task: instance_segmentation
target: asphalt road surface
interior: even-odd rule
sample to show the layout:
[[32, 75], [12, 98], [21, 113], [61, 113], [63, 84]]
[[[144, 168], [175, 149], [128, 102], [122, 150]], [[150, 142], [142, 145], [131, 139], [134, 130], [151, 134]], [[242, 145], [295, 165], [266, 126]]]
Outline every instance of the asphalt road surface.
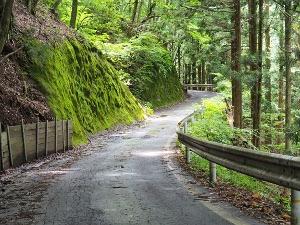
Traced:
[[[162, 110], [151, 117], [141, 126], [136, 126], [123, 132], [118, 132], [107, 139], [104, 148], [101, 140], [94, 138], [89, 147], [95, 149], [92, 153], [82, 157], [68, 168], [59, 178], [55, 179], [45, 188], [41, 190], [42, 196], [32, 211], [35, 211], [31, 219], [27, 219], [25, 224], [30, 224], [47, 225], [132, 225], [136, 224], [141, 225], [147, 224], [158, 225], [198, 225], [259, 224], [258, 222], [244, 215], [237, 209], [227, 204], [194, 197], [199, 195], [210, 196], [210, 192], [195, 184], [192, 178], [179, 167], [174, 159], [175, 152], [176, 130], [177, 123], [183, 118], [193, 111], [193, 104], [204, 98], [213, 97], [214, 93], [191, 91], [191, 97], [184, 102], [168, 109]], [[9, 224], [23, 224], [16, 217], [15, 221], [11, 220]], [[33, 180], [29, 182], [41, 182]], [[31, 207], [27, 205], [22, 208]]]

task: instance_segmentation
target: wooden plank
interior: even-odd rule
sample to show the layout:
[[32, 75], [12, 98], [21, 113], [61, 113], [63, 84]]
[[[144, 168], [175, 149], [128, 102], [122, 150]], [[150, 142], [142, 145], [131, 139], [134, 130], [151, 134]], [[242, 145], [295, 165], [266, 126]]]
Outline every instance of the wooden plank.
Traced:
[[67, 129], [66, 127], [67, 133], [67, 150], [69, 150], [69, 120], [67, 120]]
[[[26, 130], [26, 126], [25, 128], [25, 132], [27, 136], [35, 135], [36, 133], [36, 129], [34, 130]], [[43, 128], [44, 127], [39, 127], [39, 135], [44, 135], [45, 133], [45, 127]], [[48, 127], [48, 134], [53, 134], [54, 136], [55, 132], [55, 127], [51, 128]], [[57, 133], [60, 133], [62, 130], [61, 124], [57, 124]]]
[[49, 155], [55, 153], [55, 136], [49, 137], [48, 135], [47, 146], [47, 154]]
[[58, 133], [57, 128], [57, 118], [55, 118], [55, 151], [57, 154], [58, 149], [57, 151], [57, 131]]
[[[26, 135], [26, 143], [29, 142], [36, 141], [36, 134], [31, 134], [33, 135]], [[11, 138], [11, 144], [14, 144], [20, 142], [20, 137], [16, 137], [18, 138]], [[45, 134], [41, 136], [39, 133], [39, 141], [42, 141], [44, 143], [45, 138]], [[48, 133], [48, 138], [52, 138], [53, 136], [55, 139], [55, 134], [53, 133]], [[59, 132], [58, 131], [57, 136], [62, 136], [62, 134], [63, 133]], [[69, 134], [73, 134], [73, 132], [69, 131]], [[65, 135], [66, 137], [66, 134]]]
[[35, 160], [36, 160], [36, 141], [34, 140], [35, 141], [30, 141], [26, 140], [27, 142], [26, 141], [27, 152], [28, 162]]
[[[6, 143], [6, 145], [2, 147], [3, 151], [3, 166], [4, 170], [10, 167], [9, 154], [8, 150], [8, 146]], [[7, 135], [7, 133], [5, 132], [3, 132], [2, 135], [4, 134]]]
[[73, 121], [69, 120], [69, 146], [72, 147], [73, 147], [72, 143], [73, 143], [72, 139], [73, 137], [73, 133], [72, 122]]
[[[36, 123], [33, 123], [29, 124], [25, 124], [26, 133], [28, 131], [33, 131], [31, 130], [35, 131], [36, 127]], [[48, 121], [48, 129], [53, 128], [54, 130], [55, 126], [55, 121]], [[11, 126], [11, 131], [14, 131], [16, 129], [18, 130], [20, 126], [21, 125], [16, 125], [18, 126]], [[46, 124], [46, 122], [43, 122], [39, 121], [40, 125], [40, 128], [44, 128]]]
[[21, 138], [19, 143], [12, 144], [10, 145], [11, 147], [13, 159], [13, 167], [20, 165], [25, 162], [24, 155], [24, 148], [23, 143]]
[[21, 129], [21, 125], [17, 125], [15, 126], [10, 126], [10, 135], [12, 136], [16, 134], [14, 133], [20, 134]]
[[39, 138], [39, 118], [37, 118], [36, 129], [36, 159], [38, 159], [38, 152]]
[[65, 136], [64, 129], [64, 120], [62, 120], [62, 130], [63, 144], [63, 152], [65, 152], [65, 141], [64, 134]]
[[21, 125], [22, 131], [22, 135], [23, 149], [25, 162], [29, 161], [28, 160], [27, 156], [26, 141], [25, 133], [24, 124], [24, 120], [22, 119]]
[[10, 166], [12, 167], [14, 165], [13, 162], [13, 158], [11, 146], [10, 141], [10, 129], [8, 125], [7, 128], [7, 138], [8, 144], [9, 158]]
[[47, 157], [48, 153], [48, 148], [47, 150], [48, 146], [48, 120], [46, 121], [45, 132], [45, 154]]
[[0, 150], [1, 164], [1, 171], [5, 170], [4, 169], [4, 165], [3, 154], [2, 139], [2, 124], [0, 121]]
[[[9, 157], [8, 146], [7, 144], [2, 146], [3, 154], [3, 158], [7, 157], [8, 158]], [[6, 135], [6, 133], [1, 134], [4, 135]]]

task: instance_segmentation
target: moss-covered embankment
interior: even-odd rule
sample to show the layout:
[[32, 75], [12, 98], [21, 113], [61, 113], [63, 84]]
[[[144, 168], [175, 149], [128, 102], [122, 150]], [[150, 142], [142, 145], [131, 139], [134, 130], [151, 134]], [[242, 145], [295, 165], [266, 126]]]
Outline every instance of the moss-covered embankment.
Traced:
[[66, 39], [60, 43], [51, 44], [47, 44], [37, 41], [29, 41], [26, 46], [26, 50], [31, 63], [28, 73], [36, 80], [48, 99], [48, 103], [58, 119], [72, 119], [74, 128], [74, 140], [75, 144], [85, 141], [88, 133], [94, 133], [120, 123], [127, 124], [137, 120], [143, 119], [144, 115], [143, 110], [138, 102], [127, 87], [119, 80], [117, 71], [107, 61], [100, 51], [85, 41], [80, 41], [73, 39]]

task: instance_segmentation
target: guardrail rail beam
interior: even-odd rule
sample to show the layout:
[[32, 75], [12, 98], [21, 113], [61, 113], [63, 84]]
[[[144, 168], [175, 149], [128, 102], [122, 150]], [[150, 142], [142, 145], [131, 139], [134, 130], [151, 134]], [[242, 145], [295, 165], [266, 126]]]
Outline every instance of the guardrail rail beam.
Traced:
[[285, 187], [291, 189], [291, 206], [292, 210], [291, 215], [291, 225], [300, 225], [300, 157], [290, 156], [286, 155], [262, 152], [235, 146], [222, 144], [193, 137], [187, 133], [188, 126], [188, 122], [194, 119], [195, 115], [203, 112], [203, 110], [199, 110], [189, 115], [179, 122], [177, 132], [179, 142], [184, 146], [186, 153], [186, 159], [189, 164], [190, 160], [190, 151], [191, 151], [210, 162], [210, 184], [213, 186], [216, 182], [217, 175], [216, 174], [216, 164], [223, 166], [227, 168], [255, 178]]

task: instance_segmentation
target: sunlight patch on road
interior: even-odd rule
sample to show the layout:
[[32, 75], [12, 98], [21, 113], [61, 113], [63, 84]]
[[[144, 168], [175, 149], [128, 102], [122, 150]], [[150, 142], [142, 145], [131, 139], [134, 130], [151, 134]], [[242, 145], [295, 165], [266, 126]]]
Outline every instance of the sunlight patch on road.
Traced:
[[38, 174], [45, 175], [63, 175], [67, 173], [69, 171], [65, 171], [57, 170], [55, 171], [42, 171], [38, 172]]
[[174, 152], [172, 151], [149, 151], [145, 152], [137, 152], [132, 154], [135, 155], [143, 157], [154, 157], [166, 155], [171, 154]]
[[121, 172], [114, 172], [106, 173], [103, 175], [109, 177], [113, 177], [128, 176], [137, 176], [137, 173], [124, 172], [120, 171]]

